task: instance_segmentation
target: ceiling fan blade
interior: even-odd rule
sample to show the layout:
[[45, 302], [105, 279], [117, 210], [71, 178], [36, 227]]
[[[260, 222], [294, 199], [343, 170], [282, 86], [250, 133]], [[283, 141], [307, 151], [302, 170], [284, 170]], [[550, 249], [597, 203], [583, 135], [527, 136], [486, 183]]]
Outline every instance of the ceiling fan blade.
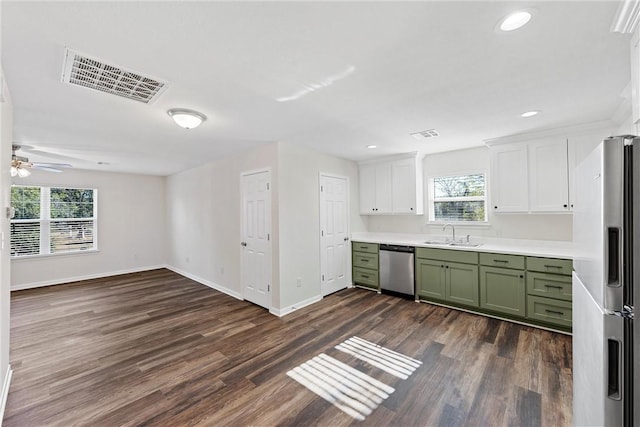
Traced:
[[41, 168], [71, 168], [72, 166], [71, 164], [61, 163], [54, 163], [36, 162], [32, 162], [32, 167]]
[[51, 172], [59, 173], [63, 172], [62, 170], [47, 166], [43, 166], [38, 164], [34, 164], [30, 167], [33, 169], [41, 170]]

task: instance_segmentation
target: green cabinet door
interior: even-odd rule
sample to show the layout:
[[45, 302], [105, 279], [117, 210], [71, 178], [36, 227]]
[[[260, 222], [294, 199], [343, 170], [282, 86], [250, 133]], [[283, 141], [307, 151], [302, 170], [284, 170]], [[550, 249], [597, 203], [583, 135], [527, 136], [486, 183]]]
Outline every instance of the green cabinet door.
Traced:
[[445, 300], [445, 275], [444, 262], [434, 260], [422, 259], [418, 258], [416, 261], [416, 291], [419, 297], [433, 298], [441, 300]]
[[478, 282], [478, 265], [454, 263], [445, 263], [446, 287], [446, 300], [470, 306], [479, 307]]
[[512, 315], [522, 317], [526, 316], [526, 288], [523, 270], [518, 270], [492, 267], [480, 266], [480, 306], [488, 310]]

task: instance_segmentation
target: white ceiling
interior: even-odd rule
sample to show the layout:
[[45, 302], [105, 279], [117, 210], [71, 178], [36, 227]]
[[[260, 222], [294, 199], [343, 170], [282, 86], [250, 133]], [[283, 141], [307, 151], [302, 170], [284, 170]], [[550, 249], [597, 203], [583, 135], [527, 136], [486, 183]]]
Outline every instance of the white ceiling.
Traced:
[[[1, 2], [2, 62], [14, 105], [14, 141], [34, 148], [21, 152], [32, 160], [70, 162], [77, 168], [169, 175], [258, 145], [278, 141], [301, 144], [332, 155], [357, 160], [410, 151], [430, 153], [482, 145], [483, 139], [610, 119], [623, 104], [623, 92], [629, 81], [629, 36], [609, 32], [618, 2], [573, 1], [517, 2], [474, 1], [422, 2], [49, 2]], [[152, 106], [60, 82], [66, 48], [170, 82], [167, 89]], [[524, 7], [534, 7], [537, 13], [529, 25], [512, 33], [498, 34], [493, 28], [505, 14]], [[192, 108], [209, 117], [198, 129], [186, 130], [177, 127], [165, 112], [172, 107]], [[408, 134], [434, 127], [442, 136], [420, 142]], [[519, 117], [521, 112], [540, 109], [543, 113], [527, 120]], [[275, 100], [297, 94], [299, 98], [282, 103]], [[305, 87], [326, 86], [310, 92]], [[369, 143], [379, 147], [368, 151]]]

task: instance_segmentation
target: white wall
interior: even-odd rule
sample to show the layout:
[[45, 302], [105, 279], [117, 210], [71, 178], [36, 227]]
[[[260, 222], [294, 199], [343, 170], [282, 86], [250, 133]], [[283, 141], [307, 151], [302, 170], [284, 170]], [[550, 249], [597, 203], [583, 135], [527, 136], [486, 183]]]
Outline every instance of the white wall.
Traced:
[[240, 215], [241, 203], [241, 173], [268, 167], [271, 171], [272, 221], [272, 249], [273, 253], [272, 272], [272, 306], [279, 307], [278, 266], [278, 208], [277, 204], [278, 190], [277, 179], [278, 165], [277, 144], [272, 143], [233, 157], [220, 160], [167, 177], [166, 198], [167, 202], [168, 252], [168, 264], [172, 269], [208, 285], [240, 298], [242, 294], [241, 285], [241, 219]]
[[[319, 174], [323, 173], [348, 177], [350, 185], [349, 193], [350, 223], [350, 232], [366, 231], [366, 217], [359, 216], [359, 192], [357, 164], [351, 161], [337, 158], [306, 148], [291, 144], [279, 143], [279, 195], [280, 249], [280, 272], [281, 308], [286, 309], [300, 302], [321, 296], [320, 250], [319, 239], [320, 234], [319, 201]], [[302, 280], [302, 285], [297, 287], [297, 278]], [[348, 282], [351, 283], [351, 272], [348, 271]]]
[[[171, 176], [167, 180], [168, 263], [170, 268], [196, 280], [240, 298], [242, 294], [241, 273], [240, 174], [244, 172], [262, 168], [270, 168], [272, 184], [272, 308], [275, 313], [284, 314], [295, 305], [320, 296], [319, 213], [319, 172], [349, 177], [351, 186], [351, 231], [366, 231], [366, 220], [358, 215], [357, 165], [353, 162], [336, 158], [307, 149], [284, 143], [275, 143]], [[296, 278], [302, 278], [302, 287], [296, 287]]]
[[0, 232], [5, 244], [0, 246], [0, 407], [0, 417], [2, 417], [4, 400], [8, 391], [7, 387], [10, 373], [9, 365], [10, 361], [9, 357], [10, 339], [9, 335], [10, 327], [10, 279], [11, 267], [8, 241], [10, 233], [9, 221], [6, 215], [6, 210], [10, 205], [10, 165], [13, 128], [13, 111], [9, 92], [4, 80], [4, 74], [0, 66], [0, 92], [4, 100], [0, 99]]
[[161, 267], [166, 263], [165, 186], [165, 177], [77, 170], [72, 169], [59, 174], [40, 171], [35, 171], [27, 178], [14, 178], [15, 184], [26, 185], [60, 186], [94, 188], [98, 189], [98, 252], [17, 259], [12, 260], [11, 282], [13, 290], [51, 284], [62, 283], [81, 279]]

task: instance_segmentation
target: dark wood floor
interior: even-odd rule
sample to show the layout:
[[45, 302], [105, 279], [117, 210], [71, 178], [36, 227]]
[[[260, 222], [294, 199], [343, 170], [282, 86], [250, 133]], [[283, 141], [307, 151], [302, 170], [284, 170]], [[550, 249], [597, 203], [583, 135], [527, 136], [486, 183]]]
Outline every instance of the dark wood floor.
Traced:
[[[102, 426], [137, 425], [220, 425], [299, 426], [303, 425], [486, 426], [571, 425], [571, 339], [567, 336], [358, 289], [346, 289], [281, 319], [256, 306], [232, 298], [164, 269], [12, 293], [11, 364], [14, 371], [3, 426], [83, 425]], [[292, 379], [286, 372], [322, 353], [340, 361], [396, 389], [363, 421], [358, 421]], [[353, 335], [423, 362], [405, 381], [334, 348]]]

